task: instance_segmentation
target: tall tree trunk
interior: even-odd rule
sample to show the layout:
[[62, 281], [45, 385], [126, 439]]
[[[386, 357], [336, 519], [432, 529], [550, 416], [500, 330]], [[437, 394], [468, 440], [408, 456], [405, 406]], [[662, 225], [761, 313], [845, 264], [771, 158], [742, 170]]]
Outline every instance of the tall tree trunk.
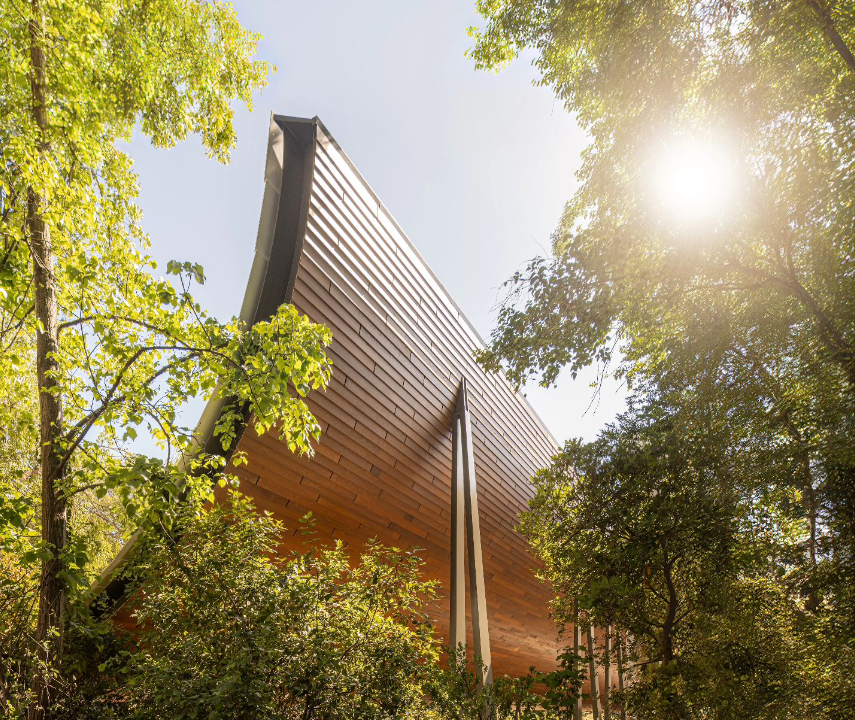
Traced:
[[[798, 458], [800, 470], [802, 502], [809, 525], [808, 550], [808, 558], [810, 565], [810, 576], [808, 582], [808, 592], [805, 601], [805, 608], [811, 612], [816, 612], [820, 604], [819, 594], [815, 585], [817, 568], [817, 529], [818, 513], [816, 491], [814, 487], [813, 476], [810, 465], [810, 459], [807, 449], [801, 449], [798, 454]], [[802, 442], [800, 434], [797, 439]]]
[[626, 720], [626, 713], [625, 709], [626, 703], [624, 696], [624, 666], [625, 662], [624, 657], [624, 645], [623, 630], [616, 626], [616, 631], [615, 635], [617, 652], [618, 682], [618, 689], [620, 697], [620, 720]]
[[603, 691], [603, 712], [604, 720], [611, 720], [611, 646], [610, 625], [605, 625], [603, 629], [603, 646], [604, 650], [603, 657], [604, 684]]
[[823, 33], [840, 57], [845, 63], [850, 71], [855, 71], [855, 57], [847, 44], [838, 31], [829, 7], [826, 0], [807, 0], [807, 5], [813, 9], [817, 16]]
[[662, 644], [661, 653], [663, 662], [667, 663], [674, 659], [673, 644], [673, 635], [678, 607], [678, 603], [677, 596], [672, 577], [672, 567], [670, 562], [666, 561], [663, 566], [664, 577], [668, 594], [668, 604], [666, 617], [663, 625]]
[[[574, 600], [573, 619], [573, 671], [578, 672], [582, 671], [579, 653], [580, 653], [581, 633], [580, 614], [578, 608], [578, 601]], [[582, 689], [580, 685], [579, 690], [579, 694], [575, 702], [573, 712], [573, 720], [582, 720]]]
[[586, 612], [587, 643], [589, 670], [590, 692], [592, 707], [592, 714], [593, 720], [599, 720], [601, 707], [600, 706], [597, 669], [596, 664], [595, 646], [594, 629]]
[[[61, 449], [58, 442], [62, 427], [62, 399], [57, 390], [58, 316], [50, 230], [44, 218], [47, 201], [45, 190], [32, 186], [28, 190], [28, 232], [34, 271], [35, 314], [38, 324], [36, 361], [40, 396], [40, 432], [42, 499], [42, 537], [51, 556], [43, 561], [39, 597], [37, 629], [38, 659], [32, 682], [34, 698], [28, 713], [29, 720], [43, 720], [51, 717], [51, 710], [54, 699], [52, 675], [62, 654], [65, 608], [65, 588], [61, 575], [66, 537], [66, 503], [61, 486], [62, 472]], [[32, 117], [40, 131], [39, 148], [40, 163], [46, 163], [48, 151], [48, 124], [46, 107], [45, 60], [43, 45], [44, 20], [41, 0], [31, 0], [32, 17], [30, 21]]]

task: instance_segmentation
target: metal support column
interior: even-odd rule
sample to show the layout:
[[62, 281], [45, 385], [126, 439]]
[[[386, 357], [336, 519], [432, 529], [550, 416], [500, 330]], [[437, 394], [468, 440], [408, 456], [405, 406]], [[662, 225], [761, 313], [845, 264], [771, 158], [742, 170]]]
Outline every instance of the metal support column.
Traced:
[[455, 652], [466, 643], [465, 618], [465, 577], [464, 573], [465, 551], [465, 536], [463, 468], [464, 464], [462, 444], [460, 437], [460, 418], [455, 414], [453, 418], [452, 451], [451, 541], [450, 626], [450, 644]]
[[463, 571], [463, 554], [464, 518], [467, 550], [471, 613], [473, 626], [474, 654], [479, 656], [484, 667], [480, 679], [483, 684], [492, 684], [492, 666], [485, 592], [473, 444], [467, 394], [467, 385], [464, 378], [461, 383], [452, 422], [453, 438], [452, 487], [451, 614], [451, 641], [454, 646], [464, 641], [465, 595]]

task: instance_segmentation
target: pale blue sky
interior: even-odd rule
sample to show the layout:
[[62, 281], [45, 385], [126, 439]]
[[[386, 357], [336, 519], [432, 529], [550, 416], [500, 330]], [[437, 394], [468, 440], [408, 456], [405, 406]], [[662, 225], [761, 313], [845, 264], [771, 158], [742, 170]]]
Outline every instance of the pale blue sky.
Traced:
[[[244, 25], [264, 35], [259, 54], [279, 67], [265, 90], [256, 98], [254, 113], [237, 112], [238, 144], [227, 167], [206, 158], [197, 140], [168, 151], [155, 150], [139, 138], [131, 146], [142, 188], [140, 202], [156, 259], [196, 260], [204, 265], [209, 283], [197, 293], [201, 302], [221, 319], [238, 313], [251, 263], [262, 194], [263, 169], [270, 112], [322, 119], [481, 334], [487, 338], [495, 321], [495, 306], [501, 283], [529, 258], [549, 249], [550, 235], [576, 185], [574, 176], [586, 138], [547, 89], [531, 85], [537, 75], [526, 58], [497, 75], [476, 72], [464, 54], [470, 43], [465, 28], [478, 22], [473, 0], [386, 0], [293, 2], [280, 0], [236, 0], [234, 4]], [[528, 398], [558, 440], [579, 436], [590, 439], [624, 407], [624, 390], [608, 382], [595, 407], [591, 407], [593, 371], [574, 380], [562, 376], [558, 389], [527, 388]], [[193, 425], [198, 408], [189, 408], [187, 422]]]

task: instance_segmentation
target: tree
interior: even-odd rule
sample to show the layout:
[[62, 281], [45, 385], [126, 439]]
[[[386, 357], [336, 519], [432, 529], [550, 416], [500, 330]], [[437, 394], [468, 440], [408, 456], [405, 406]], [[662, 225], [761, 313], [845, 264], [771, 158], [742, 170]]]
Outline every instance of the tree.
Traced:
[[713, 606], [723, 585], [718, 578], [733, 574], [732, 552], [736, 527], [736, 500], [728, 483], [723, 482], [724, 458], [718, 456], [717, 438], [710, 432], [699, 450], [696, 438], [683, 438], [673, 430], [671, 417], [651, 410], [640, 417], [628, 414], [590, 445], [571, 440], [549, 468], [535, 476], [536, 495], [520, 527], [531, 538], [534, 549], [547, 563], [547, 573], [570, 604], [559, 603], [562, 618], [572, 623], [572, 607], [577, 601], [595, 624], [604, 627], [619, 624], [631, 632], [637, 643], [646, 643], [648, 658], [668, 662], [674, 659], [684, 626], [692, 622], [692, 611], [699, 606]]
[[[810, 650], [799, 666], [818, 671], [808, 703], [817, 716], [831, 717], [855, 701], [843, 679], [855, 661], [851, 640], [855, 619], [851, 590], [855, 557], [852, 420], [855, 416], [855, 304], [852, 188], [853, 180], [853, 3], [844, 1], [771, 3], [668, 0], [649, 2], [544, 2], [540, 0], [480, 1], [485, 27], [472, 31], [476, 43], [471, 55], [480, 68], [497, 69], [524, 49], [531, 49], [543, 78], [591, 136], [579, 175], [580, 185], [553, 237], [553, 257], [536, 259], [509, 281], [509, 293], [488, 351], [479, 358], [489, 369], [504, 367], [517, 384], [535, 375], [548, 386], [566, 365], [572, 374], [588, 364], [615, 362], [642, 406], [649, 395], [666, 400], [699, 437], [709, 417], [731, 426], [729, 451], [743, 460], [730, 476], [731, 487], [743, 500], [755, 502], [753, 516], [780, 540], [767, 566], [799, 619], [798, 631]], [[717, 160], [730, 180], [730, 200], [699, 216], [677, 207], [655, 189], [661, 157], [699, 147], [716, 148]]]
[[493, 717], [496, 710], [493, 694], [495, 685], [485, 685], [479, 681], [480, 672], [484, 667], [480, 656], [476, 656], [470, 664], [467, 658], [466, 645], [460, 644], [457, 648], [447, 646], [445, 654], [446, 667], [436, 666], [429, 678], [427, 688], [432, 710], [436, 718], [451, 720], [476, 720]]
[[[37, 617], [34, 611], [37, 603], [44, 550], [38, 541], [40, 534], [37, 500], [40, 488], [38, 473], [38, 394], [35, 390], [34, 372], [20, 375], [7, 375], [0, 379], [0, 394], [3, 398], [0, 437], [0, 708], [4, 717], [17, 717], [28, 694], [27, 688], [36, 657], [35, 637]], [[77, 591], [88, 589], [90, 582], [115, 556], [122, 542], [135, 528], [113, 493], [98, 497], [92, 490], [74, 495], [69, 510], [69, 526], [74, 529], [65, 553], [68, 558], [66, 580], [73, 601], [88, 596]]]
[[[142, 526], [165, 523], [177, 497], [208, 495], [212, 476], [222, 471], [221, 457], [199, 454], [181, 467], [171, 461], [193, 449], [192, 432], [177, 425], [176, 410], [188, 396], [216, 394], [227, 401], [216, 430], [224, 449], [234, 441], [235, 425], [249, 408], [260, 432], [276, 426], [293, 451], [307, 451], [320, 430], [301, 398], [312, 388], [324, 387], [330, 371], [323, 351], [330, 333], [287, 307], [253, 329], [208, 317], [191, 296], [192, 283], [205, 281], [202, 267], [191, 263], [171, 263], [167, 270], [178, 282], [156, 277], [136, 205], [137, 185], [130, 158], [118, 147], [138, 126], [157, 146], [168, 147], [196, 133], [211, 156], [225, 163], [234, 142], [231, 101], [250, 103], [252, 92], [263, 85], [268, 66], [254, 59], [257, 36], [243, 29], [229, 4], [191, 0], [32, 0], [28, 3], [5, 3], [0, 10], [0, 155], [0, 178], [1, 376], [27, 375], [31, 367], [37, 394], [41, 541], [37, 549], [41, 560], [31, 718], [49, 716], [55, 697], [53, 681], [62, 658], [68, 590], [85, 555], [73, 557], [67, 509], [77, 495], [90, 492], [118, 497], [131, 519]], [[131, 456], [125, 444], [141, 427], [159, 440], [167, 454], [166, 464]]]
[[787, 718], [791, 703], [805, 687], [791, 670], [797, 659], [791, 611], [762, 558], [770, 550], [767, 537], [745, 532], [755, 508], [744, 505], [732, 476], [734, 469], [725, 428], [708, 427], [701, 437], [665, 407], [655, 405], [632, 409], [591, 443], [569, 442], [550, 467], [535, 476], [536, 494], [521, 526], [544, 564], [543, 574], [559, 593], [553, 605], [557, 621], [575, 625], [582, 610], [597, 627], [617, 627], [629, 640], [628, 652], [634, 661], [633, 681], [623, 701], [630, 716], [665, 718], [732, 717], [736, 709], [746, 717]]
[[233, 492], [226, 500], [199, 513], [187, 513], [180, 522], [182, 537], [177, 544], [162, 536], [149, 544], [134, 560], [147, 578], [143, 590], [130, 601], [137, 629], [127, 649], [102, 660], [95, 692], [81, 698], [81, 707], [72, 708], [74, 716], [154, 718], [192, 717], [325, 719], [414, 718], [425, 712], [423, 684], [439, 655], [423, 605], [435, 597], [435, 584], [420, 579], [423, 562], [416, 553], [370, 543], [358, 558], [351, 558], [341, 542], [329, 547], [307, 542], [305, 550], [279, 560], [277, 553], [285, 529], [268, 515], [259, 515], [248, 500]]

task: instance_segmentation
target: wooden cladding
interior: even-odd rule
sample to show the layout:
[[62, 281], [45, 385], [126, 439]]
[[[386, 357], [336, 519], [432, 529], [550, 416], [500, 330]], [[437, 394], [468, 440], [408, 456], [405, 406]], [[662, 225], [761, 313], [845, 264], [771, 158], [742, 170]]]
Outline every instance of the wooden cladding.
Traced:
[[[313, 393], [308, 400], [324, 431], [312, 459], [296, 457], [271, 434], [260, 437], [249, 427], [238, 444], [250, 461], [237, 470], [244, 488], [261, 509], [270, 510], [294, 532], [293, 543], [300, 544], [298, 519], [311, 510], [320, 536], [343, 540], [356, 552], [371, 537], [396, 547], [422, 547], [428, 574], [448, 587], [450, 575], [452, 420], [461, 379], [467, 382], [478, 490], [486, 596], [494, 672], [523, 675], [532, 664], [542, 669], [554, 668], [557, 649], [556, 628], [548, 618], [551, 590], [536, 580], [526, 540], [513, 529], [532, 492], [529, 477], [555, 453], [555, 444], [531, 409], [503, 377], [486, 374], [474, 363], [473, 352], [483, 344], [435, 276], [320, 122], [276, 117], [274, 126], [287, 139], [280, 170], [287, 175], [289, 150], [302, 145], [298, 170], [304, 181], [298, 198], [293, 182], [282, 181], [277, 223], [299, 228], [299, 238], [289, 240], [294, 260], [274, 260], [276, 238], [267, 274], [288, 273], [290, 301], [313, 320], [328, 325], [333, 333], [333, 379], [326, 393]], [[447, 595], [432, 611], [441, 635], [449, 637], [449, 601]]]

